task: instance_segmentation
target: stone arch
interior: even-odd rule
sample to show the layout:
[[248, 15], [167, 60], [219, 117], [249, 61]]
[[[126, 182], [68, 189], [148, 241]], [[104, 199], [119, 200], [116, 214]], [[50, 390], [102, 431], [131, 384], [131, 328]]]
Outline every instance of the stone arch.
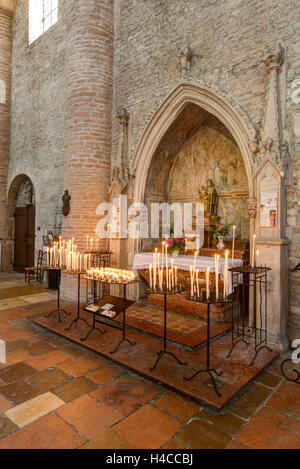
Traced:
[[251, 146], [255, 144], [255, 139], [256, 133], [254, 128], [245, 114], [244, 114], [233, 104], [219, 92], [213, 88], [206, 86], [187, 83], [182, 83], [171, 93], [155, 113], [146, 128], [139, 142], [135, 155], [133, 163], [133, 171], [135, 174], [135, 182], [133, 194], [133, 201], [140, 202], [144, 200], [144, 196], [148, 171], [152, 161], [153, 156], [161, 140], [174, 121], [179, 116], [186, 105], [190, 103], [194, 103], [219, 119], [225, 125], [232, 135], [241, 152], [243, 159], [247, 176], [250, 199], [254, 197], [254, 188], [252, 172], [252, 155]]
[[[8, 262], [16, 271], [23, 272], [25, 267], [29, 265], [34, 265], [35, 253], [35, 192], [34, 185], [30, 177], [25, 174], [20, 174], [13, 178], [9, 186], [7, 195], [8, 221], [7, 229], [10, 242], [10, 252]], [[29, 195], [30, 201], [26, 203], [26, 184], [30, 183], [32, 187], [32, 199]], [[25, 258], [19, 254], [25, 252]]]
[[20, 174], [14, 178], [10, 184], [8, 192], [7, 201], [8, 208], [12, 211], [15, 207], [16, 200], [20, 189], [21, 188], [25, 181], [29, 181], [34, 189], [34, 185], [30, 177], [25, 174]]

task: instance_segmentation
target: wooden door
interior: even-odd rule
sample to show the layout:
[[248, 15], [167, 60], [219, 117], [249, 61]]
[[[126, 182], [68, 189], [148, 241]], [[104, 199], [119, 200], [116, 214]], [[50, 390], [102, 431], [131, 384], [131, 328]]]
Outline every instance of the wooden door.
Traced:
[[28, 206], [26, 207], [20, 207], [16, 208], [15, 213], [15, 240], [14, 263], [14, 267], [15, 271], [20, 272], [24, 272], [25, 267], [34, 266], [35, 235], [35, 206]]

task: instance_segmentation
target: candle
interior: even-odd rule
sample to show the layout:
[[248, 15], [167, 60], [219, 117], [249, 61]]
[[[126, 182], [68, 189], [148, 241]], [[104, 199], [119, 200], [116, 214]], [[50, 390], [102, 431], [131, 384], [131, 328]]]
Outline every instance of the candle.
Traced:
[[210, 268], [208, 267], [207, 266], [206, 277], [206, 295], [207, 299], [209, 298], [210, 294], [209, 279]]
[[149, 269], [149, 273], [150, 285], [151, 290], [152, 288], [152, 264], [150, 264]]
[[191, 289], [191, 297], [193, 297], [193, 268], [194, 267], [190, 266], [190, 273]]
[[252, 269], [254, 267], [255, 259], [255, 248], [256, 238], [256, 234], [253, 235], [252, 248], [252, 258], [251, 265]]
[[172, 288], [174, 287], [174, 259], [172, 259], [171, 264], [171, 274]]
[[196, 285], [197, 293], [197, 297], [199, 297], [199, 271], [197, 268], [196, 275]]
[[259, 250], [257, 250], [256, 253], [256, 266], [258, 266], [258, 262]]
[[223, 293], [224, 299], [227, 295], [228, 291], [228, 250], [226, 250], [225, 254], [225, 258], [224, 275], [224, 288]]
[[169, 269], [169, 290], [172, 290], [172, 269]]
[[168, 253], [167, 249], [168, 249], [166, 244], [165, 243], [166, 259], [166, 284], [168, 289], [168, 282], [169, 284], [168, 279]]
[[194, 255], [194, 259], [193, 272], [193, 276], [195, 274], [196, 268], [196, 259], [198, 254], [197, 250]]
[[175, 266], [175, 286], [177, 286], [178, 282], [177, 272], [178, 268], [179, 267]]
[[234, 267], [234, 258], [235, 242], [235, 235], [236, 227], [234, 224], [232, 229], [233, 231], [232, 249], [232, 267]]
[[216, 299], [218, 299], [219, 293], [219, 286], [218, 282], [219, 278], [219, 261], [220, 255], [215, 254], [215, 276], [216, 294]]

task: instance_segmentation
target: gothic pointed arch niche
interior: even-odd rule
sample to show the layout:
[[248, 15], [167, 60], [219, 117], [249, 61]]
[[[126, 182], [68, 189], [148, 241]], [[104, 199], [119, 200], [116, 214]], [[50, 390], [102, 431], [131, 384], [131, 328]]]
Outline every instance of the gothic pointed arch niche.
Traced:
[[14, 270], [19, 272], [23, 272], [26, 266], [34, 266], [35, 250], [35, 189], [32, 181], [26, 174], [20, 174], [14, 178], [10, 185], [8, 193], [9, 225], [10, 237], [12, 240], [12, 249], [11, 260]]
[[193, 104], [215, 117], [227, 128], [237, 145], [241, 153], [244, 163], [248, 183], [249, 199], [254, 198], [254, 189], [252, 173], [252, 155], [251, 146], [255, 145], [255, 141], [256, 133], [247, 116], [239, 110], [216, 90], [206, 86], [200, 86], [188, 83], [183, 83], [178, 86], [168, 97], [156, 112], [147, 126], [139, 142], [135, 155], [133, 163], [133, 168], [135, 175], [135, 183], [133, 195], [134, 202], [142, 202], [144, 199], [147, 179], [150, 166], [157, 148], [164, 136], [172, 125], [188, 104]]

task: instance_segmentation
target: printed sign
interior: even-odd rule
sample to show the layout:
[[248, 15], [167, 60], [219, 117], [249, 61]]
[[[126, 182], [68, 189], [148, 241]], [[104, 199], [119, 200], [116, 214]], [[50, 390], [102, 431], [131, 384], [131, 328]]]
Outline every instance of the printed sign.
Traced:
[[272, 228], [277, 226], [278, 206], [278, 190], [273, 190], [271, 191], [261, 191], [260, 206], [260, 227], [270, 227]]

